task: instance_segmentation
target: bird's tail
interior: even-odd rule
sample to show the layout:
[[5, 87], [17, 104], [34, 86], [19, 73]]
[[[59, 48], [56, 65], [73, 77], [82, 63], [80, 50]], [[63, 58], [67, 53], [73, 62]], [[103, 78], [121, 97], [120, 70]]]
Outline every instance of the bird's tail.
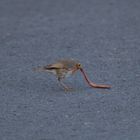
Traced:
[[31, 69], [35, 72], [42, 72], [46, 71], [43, 66], [38, 66], [38, 67]]

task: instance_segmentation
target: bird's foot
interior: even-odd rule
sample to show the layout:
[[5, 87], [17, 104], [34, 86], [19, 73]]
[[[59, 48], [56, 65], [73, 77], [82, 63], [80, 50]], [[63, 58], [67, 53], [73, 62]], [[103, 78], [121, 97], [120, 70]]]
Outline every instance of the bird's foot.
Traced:
[[64, 90], [65, 92], [69, 92], [73, 91], [73, 88], [69, 87], [65, 87]]

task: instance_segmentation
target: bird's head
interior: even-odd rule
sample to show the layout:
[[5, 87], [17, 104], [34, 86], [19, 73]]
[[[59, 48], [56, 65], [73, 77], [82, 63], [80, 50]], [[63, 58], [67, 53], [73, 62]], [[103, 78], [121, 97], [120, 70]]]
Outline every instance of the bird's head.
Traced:
[[82, 68], [81, 64], [79, 63], [77, 63], [76, 66], [77, 70]]
[[80, 63], [76, 63], [72, 71], [72, 75], [73, 74], [78, 70], [82, 68]]

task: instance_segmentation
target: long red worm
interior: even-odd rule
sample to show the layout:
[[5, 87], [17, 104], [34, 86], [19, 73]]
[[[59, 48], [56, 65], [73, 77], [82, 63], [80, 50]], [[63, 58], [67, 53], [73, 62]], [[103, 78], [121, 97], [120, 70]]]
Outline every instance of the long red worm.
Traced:
[[89, 86], [93, 87], [94, 88], [107, 88], [108, 89], [112, 87], [109, 85], [96, 84], [90, 81], [87, 76], [83, 69], [81, 67], [80, 70], [82, 73], [85, 79]]

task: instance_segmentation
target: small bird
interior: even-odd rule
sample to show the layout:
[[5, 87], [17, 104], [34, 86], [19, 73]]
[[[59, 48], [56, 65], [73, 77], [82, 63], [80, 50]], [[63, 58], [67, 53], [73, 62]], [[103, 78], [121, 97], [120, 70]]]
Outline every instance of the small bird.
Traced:
[[108, 88], [108, 89], [112, 87], [109, 85], [104, 85], [96, 84], [90, 81], [82, 67], [80, 63], [78, 63], [80, 62], [72, 59], [63, 59], [65, 60], [60, 60], [53, 64], [48, 65], [44, 66], [40, 66], [36, 68], [32, 69], [35, 71], [42, 72], [48, 72], [54, 74], [57, 78], [59, 82], [67, 92], [69, 90], [71, 89], [65, 84], [64, 83], [62, 80], [65, 79], [65, 78], [70, 76], [77, 72], [79, 70], [80, 70], [89, 86], [93, 87], [94, 88]]

